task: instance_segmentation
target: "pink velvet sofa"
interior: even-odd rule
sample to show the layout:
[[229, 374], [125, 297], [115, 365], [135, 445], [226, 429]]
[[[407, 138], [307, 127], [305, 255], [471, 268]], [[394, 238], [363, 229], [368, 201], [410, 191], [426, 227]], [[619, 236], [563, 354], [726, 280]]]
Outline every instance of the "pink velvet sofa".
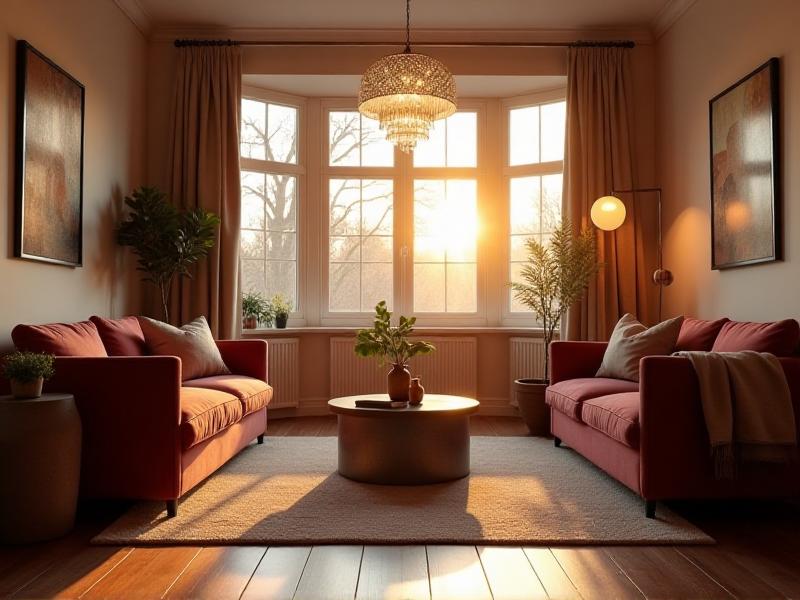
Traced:
[[[800, 495], [800, 465], [742, 464], [735, 480], [715, 479], [710, 448], [700, 401], [697, 377], [688, 358], [668, 356], [649, 356], [640, 360], [640, 382], [595, 377], [607, 345], [603, 342], [563, 342], [551, 344], [551, 383], [546, 393], [546, 401], [551, 409], [551, 429], [556, 447], [563, 442], [645, 499], [645, 516], [655, 518], [656, 502], [661, 500], [738, 497], [795, 497]], [[752, 350], [773, 353], [779, 357], [790, 387], [797, 427], [800, 432], [800, 359], [797, 355], [800, 333], [798, 323], [792, 320], [770, 323], [743, 323], [726, 320], [708, 321], [685, 319], [677, 349], [727, 351]]]
[[55, 376], [45, 384], [45, 391], [73, 392], [82, 423], [83, 435], [81, 475], [81, 496], [95, 498], [128, 498], [166, 501], [168, 517], [175, 516], [179, 499], [254, 440], [263, 441], [272, 389], [267, 383], [267, 343], [262, 340], [217, 341], [217, 345], [224, 361], [232, 374], [182, 381], [179, 357], [147, 355], [143, 333], [135, 317], [113, 320], [92, 317], [90, 321], [69, 324], [17, 325], [11, 334], [18, 349], [56, 353]]

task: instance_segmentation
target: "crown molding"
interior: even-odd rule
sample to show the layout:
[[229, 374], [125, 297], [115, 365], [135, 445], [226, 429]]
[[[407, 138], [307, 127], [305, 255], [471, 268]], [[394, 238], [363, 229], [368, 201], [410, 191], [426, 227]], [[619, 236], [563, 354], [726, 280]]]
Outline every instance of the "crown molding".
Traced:
[[147, 39], [153, 29], [153, 23], [151, 17], [141, 5], [138, 0], [113, 0], [117, 6]]
[[659, 12], [653, 20], [653, 31], [656, 39], [661, 37], [695, 4], [697, 0], [669, 0]]
[[[150, 36], [153, 41], [170, 42], [179, 38], [206, 39], [226, 39], [270, 42], [293, 41], [324, 42], [328, 41], [377, 42], [386, 42], [387, 46], [400, 45], [404, 43], [405, 29], [393, 29], [261, 28], [208, 28], [163, 26], [154, 28]], [[517, 30], [459, 29], [416, 29], [412, 31], [412, 44], [480, 42], [527, 43], [545, 42], [552, 43], [567, 43], [579, 40], [630, 40], [638, 44], [647, 45], [654, 43], [652, 31], [646, 27], [631, 28], [577, 29], [521, 29]], [[120, 2], [137, 0], [114, 0]]]

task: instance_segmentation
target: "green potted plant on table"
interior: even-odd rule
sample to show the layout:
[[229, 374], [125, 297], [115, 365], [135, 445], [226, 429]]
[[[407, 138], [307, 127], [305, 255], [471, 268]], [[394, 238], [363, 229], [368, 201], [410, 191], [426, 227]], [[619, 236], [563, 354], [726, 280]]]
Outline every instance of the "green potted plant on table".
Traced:
[[130, 246], [138, 257], [138, 269], [147, 275], [142, 279], [155, 284], [159, 289], [164, 321], [169, 321], [169, 300], [172, 283], [175, 277], [191, 277], [190, 267], [206, 256], [215, 243], [216, 229], [220, 222], [219, 216], [199, 208], [181, 211], [168, 202], [164, 193], [155, 188], [143, 186], [135, 190], [124, 200], [130, 211], [125, 220], [118, 225], [117, 240], [120, 245]]
[[386, 301], [380, 301], [375, 309], [376, 313], [373, 328], [358, 330], [355, 353], [363, 357], [377, 357], [381, 366], [388, 362], [393, 366], [387, 376], [388, 394], [392, 401], [408, 402], [411, 377], [407, 366], [410, 359], [418, 355], [430, 353], [436, 349], [432, 344], [422, 341], [409, 341], [408, 337], [412, 334], [416, 318], [407, 318], [400, 315], [398, 327], [391, 326], [391, 312], [387, 310]]
[[55, 358], [53, 354], [16, 351], [4, 357], [3, 362], [3, 375], [10, 380], [11, 391], [13, 396], [18, 399], [30, 399], [39, 398], [42, 393], [43, 382], [53, 376]]
[[271, 309], [275, 319], [275, 324], [277, 328], [286, 328], [289, 315], [293, 308], [292, 302], [285, 298], [286, 297], [279, 293], [273, 296], [270, 302]]
[[273, 312], [270, 302], [259, 293], [255, 292], [246, 292], [242, 297], [242, 303], [243, 329], [254, 329], [261, 325], [267, 327], [271, 326], [273, 321]]
[[544, 401], [545, 391], [549, 383], [549, 348], [562, 318], [573, 304], [582, 298], [591, 279], [602, 266], [596, 259], [596, 242], [592, 229], [585, 228], [578, 235], [574, 235], [569, 219], [564, 218], [552, 234], [549, 244], [545, 246], [535, 239], [526, 241], [528, 259], [521, 271], [521, 281], [510, 284], [516, 299], [531, 310], [542, 327], [545, 348], [544, 361], [544, 378], [517, 379], [514, 383], [514, 393], [522, 416], [532, 435], [546, 435], [549, 430], [549, 414]]

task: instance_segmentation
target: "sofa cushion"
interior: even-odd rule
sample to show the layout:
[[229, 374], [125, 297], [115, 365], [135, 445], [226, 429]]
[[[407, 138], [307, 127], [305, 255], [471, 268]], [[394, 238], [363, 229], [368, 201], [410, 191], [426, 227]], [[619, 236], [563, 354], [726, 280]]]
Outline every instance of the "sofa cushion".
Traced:
[[800, 343], [800, 325], [793, 318], [780, 321], [763, 323], [730, 321], [724, 324], [711, 350], [715, 352], [734, 352], [746, 350], [771, 353], [777, 356], [789, 356], [795, 354]]
[[677, 351], [710, 351], [721, 329], [729, 321], [728, 317], [715, 320], [703, 320], [690, 317], [686, 317], [681, 327], [675, 349]]
[[182, 387], [180, 394], [181, 420], [181, 432], [183, 448], [187, 449], [215, 435], [241, 420], [243, 413], [241, 401], [235, 396], [220, 391], [193, 387]]
[[247, 415], [267, 406], [272, 398], [273, 390], [268, 384], [261, 380], [245, 376], [235, 375], [222, 375], [195, 379], [184, 382], [183, 386], [216, 390], [236, 396], [241, 401], [243, 408], [243, 415]]
[[181, 359], [182, 367], [182, 380], [187, 380], [230, 373], [222, 358], [205, 318], [201, 316], [179, 328], [173, 326], [169, 324], [145, 317], [138, 317], [145, 338], [148, 350], [151, 354], [160, 355], [176, 356]]
[[37, 352], [44, 352], [60, 356], [91, 357], [108, 357], [107, 353], [95, 325], [90, 321], [84, 321], [73, 323], [60, 323], [37, 325], [19, 324], [12, 331], [12, 339], [16, 347], [21, 350]]
[[683, 316], [673, 318], [648, 328], [635, 319], [631, 314], [625, 314], [615, 326], [603, 357], [602, 363], [597, 372], [597, 377], [604, 377], [624, 379], [634, 381], [639, 381], [639, 361], [646, 356], [671, 354], [674, 350], [683, 320]]
[[578, 421], [582, 420], [581, 405], [588, 399], [600, 396], [625, 392], [638, 392], [638, 384], [631, 381], [617, 379], [596, 377], [594, 378], [582, 378], [565, 380], [548, 387], [546, 393], [546, 403], [556, 410]]
[[143, 332], [136, 316], [129, 316], [118, 319], [108, 319], [96, 316], [91, 316], [90, 320], [96, 327], [106, 351], [109, 356], [147, 356], [147, 349]]
[[639, 392], [628, 392], [597, 397], [586, 400], [583, 404], [582, 419], [585, 424], [621, 443], [635, 449], [639, 447], [639, 419], [640, 397]]

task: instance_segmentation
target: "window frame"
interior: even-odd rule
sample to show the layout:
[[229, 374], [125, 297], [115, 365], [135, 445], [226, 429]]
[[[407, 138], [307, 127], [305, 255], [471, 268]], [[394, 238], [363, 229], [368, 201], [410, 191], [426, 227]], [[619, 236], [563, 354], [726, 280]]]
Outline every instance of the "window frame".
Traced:
[[306, 145], [306, 98], [250, 86], [242, 86], [241, 100], [248, 99], [295, 108], [297, 112], [296, 154], [297, 160], [295, 164], [243, 157], [239, 147], [240, 172], [247, 171], [267, 174], [295, 176], [296, 228], [296, 301], [294, 309], [289, 316], [288, 327], [304, 327], [307, 323], [307, 290], [305, 274], [309, 258], [306, 251], [307, 239], [304, 225], [307, 211], [306, 190], [307, 160]]
[[[516, 165], [510, 165], [510, 110], [515, 109], [543, 105], [562, 101], [566, 101], [566, 88], [560, 87], [531, 94], [501, 99], [501, 124], [502, 190], [504, 216], [503, 221], [505, 228], [502, 261], [506, 281], [511, 281], [511, 197], [511, 180], [515, 178], [561, 174], [563, 175], [565, 160]], [[511, 311], [512, 292], [509, 286], [503, 297], [501, 313], [501, 325], [513, 327], [528, 326], [538, 327], [542, 324], [537, 322], [532, 313]], [[564, 200], [562, 192], [562, 214], [564, 214]]]

